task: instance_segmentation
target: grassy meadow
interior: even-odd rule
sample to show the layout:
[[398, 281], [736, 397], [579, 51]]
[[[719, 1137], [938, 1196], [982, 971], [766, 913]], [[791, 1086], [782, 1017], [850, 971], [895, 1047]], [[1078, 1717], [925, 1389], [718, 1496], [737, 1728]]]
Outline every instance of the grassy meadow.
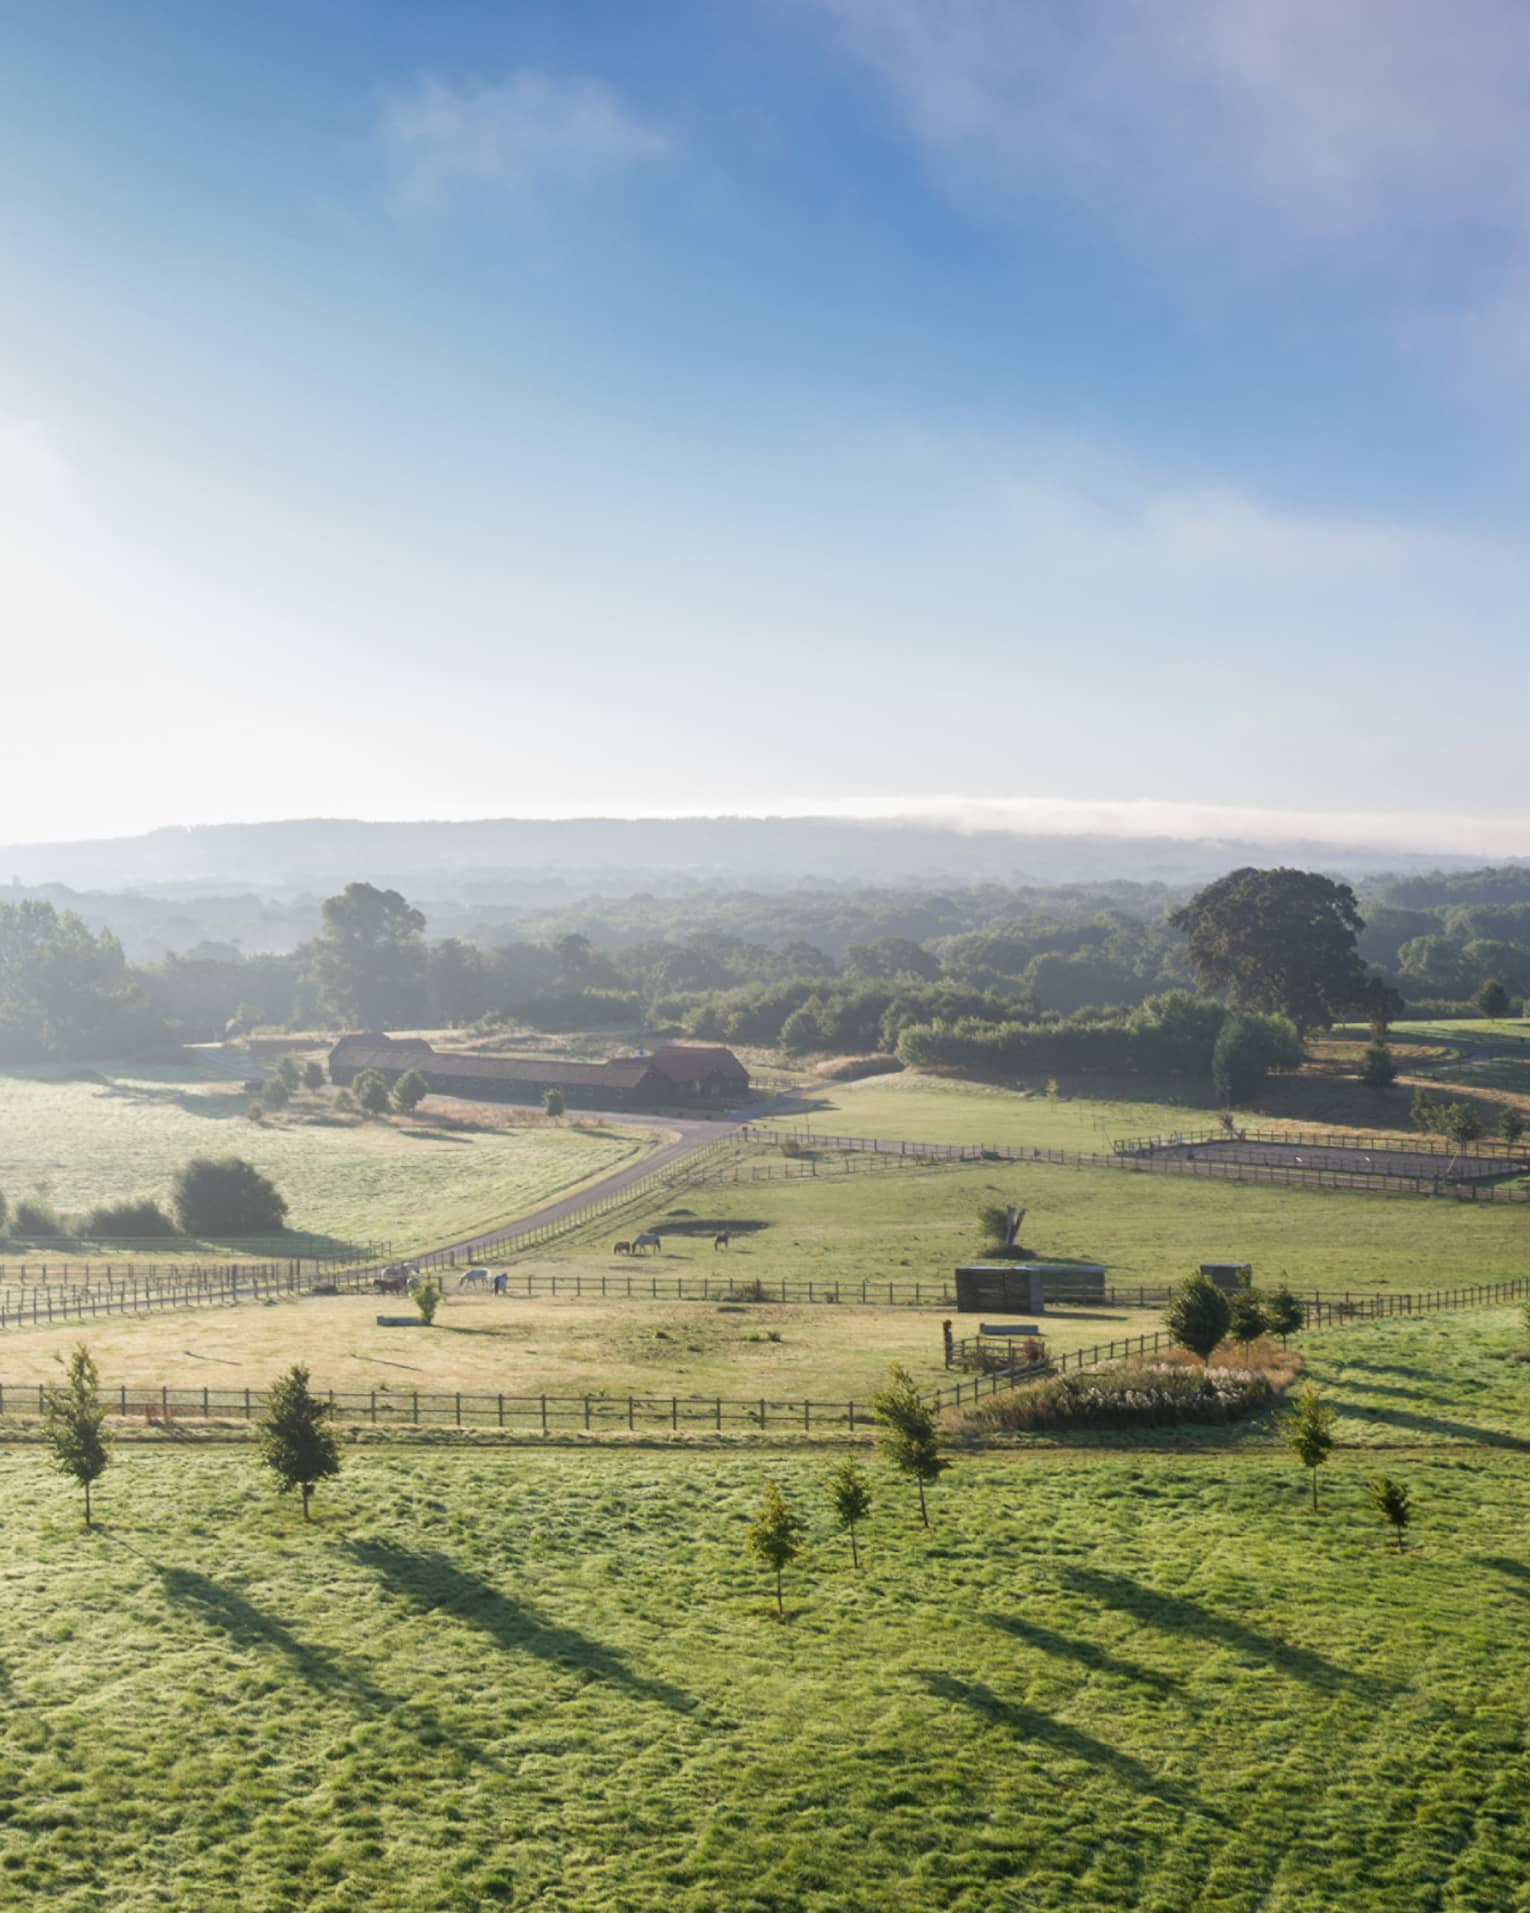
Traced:
[[39, 1070], [0, 1073], [0, 1186], [12, 1203], [42, 1187], [55, 1208], [68, 1216], [100, 1203], [152, 1196], [166, 1204], [174, 1173], [191, 1155], [239, 1154], [272, 1177], [289, 1202], [289, 1228], [342, 1243], [392, 1242], [401, 1253], [516, 1215], [639, 1157], [654, 1139], [647, 1131], [550, 1124], [525, 1112], [464, 1108], [431, 1099], [416, 1117], [363, 1121], [332, 1116], [319, 1098], [299, 1098], [288, 1113], [252, 1122], [239, 1083], [211, 1080], [189, 1067], [135, 1068], [124, 1074], [102, 1070], [74, 1078]]
[[[344, 1390], [573, 1395], [609, 1393], [615, 1395], [835, 1400], [864, 1399], [896, 1361], [930, 1384], [955, 1379], [944, 1372], [940, 1311], [928, 1309], [490, 1298], [447, 1294], [433, 1327], [400, 1333], [376, 1326], [377, 1296], [302, 1297], [268, 1307], [223, 1308], [176, 1315], [124, 1316], [12, 1331], [0, 1340], [0, 1384], [54, 1380], [59, 1357], [83, 1339], [90, 1347], [106, 1384], [259, 1388], [299, 1356], [311, 1367], [315, 1386]], [[1048, 1345], [1059, 1353], [1160, 1327], [1156, 1310], [1100, 1309], [1052, 1312], [1044, 1319]]]
[[[1417, 1289], [1502, 1280], [1522, 1274], [1530, 1213], [1525, 1208], [1033, 1163], [978, 1162], [782, 1181], [723, 1181], [687, 1190], [672, 1206], [659, 1199], [612, 1227], [610, 1220], [516, 1260], [516, 1272], [646, 1275], [860, 1283], [949, 1282], [955, 1265], [982, 1252], [977, 1209], [992, 1202], [1025, 1206], [1024, 1243], [1043, 1257], [1105, 1261], [1115, 1285], [1158, 1285], [1178, 1279], [1203, 1261], [1250, 1261], [1258, 1282], [1328, 1290]], [[663, 1251], [634, 1264], [610, 1254], [613, 1232], [626, 1236], [638, 1227], [659, 1229]], [[713, 1253], [712, 1228], [734, 1232], [729, 1251]], [[779, 1152], [765, 1151], [758, 1160], [780, 1169]]]
[[[1064, 1083], [1061, 1094], [1050, 1098], [1041, 1087], [1016, 1089], [909, 1071], [847, 1083], [814, 1085], [799, 1092], [800, 1112], [772, 1118], [773, 1127], [799, 1129], [807, 1125], [820, 1134], [1110, 1153], [1114, 1140], [1145, 1135], [1215, 1129], [1218, 1103], [1210, 1088], [1185, 1084], [1183, 1099], [1164, 1099], [1161, 1083], [1152, 1095], [1134, 1093], [1151, 1087], [1128, 1080]], [[1356, 1065], [1341, 1046], [1323, 1045], [1303, 1072], [1270, 1078], [1255, 1109], [1238, 1111], [1239, 1121], [1256, 1126], [1309, 1128], [1321, 1124], [1373, 1131], [1410, 1133], [1408, 1085], [1401, 1083], [1385, 1091], [1367, 1090], [1348, 1071]]]
[[[857, 1574], [827, 1513], [822, 1453], [357, 1449], [317, 1498], [314, 1526], [272, 1493], [249, 1448], [125, 1448], [98, 1490], [98, 1530], [82, 1530], [78, 1497], [29, 1447], [0, 1451], [7, 1529], [7, 1620], [0, 1727], [0, 1905], [90, 1913], [540, 1907], [763, 1913], [800, 1909], [1128, 1909], [1138, 1913], [1306, 1913], [1315, 1907], [1466, 1913], [1530, 1905], [1530, 1774], [1523, 1695], [1530, 1678], [1530, 1489], [1512, 1317], [1504, 1313], [1347, 1329], [1308, 1344], [1347, 1412], [1316, 1516], [1301, 1477], [1259, 1427], [1108, 1448], [1062, 1437], [962, 1456], [932, 1496], [934, 1526], [919, 1529], [910, 1492], [871, 1460], [877, 1495]], [[742, 1537], [768, 1475], [808, 1518], [805, 1559], [788, 1573], [785, 1626]], [[1363, 1493], [1378, 1463], [1405, 1480], [1418, 1509], [1408, 1552], [1399, 1557]]]

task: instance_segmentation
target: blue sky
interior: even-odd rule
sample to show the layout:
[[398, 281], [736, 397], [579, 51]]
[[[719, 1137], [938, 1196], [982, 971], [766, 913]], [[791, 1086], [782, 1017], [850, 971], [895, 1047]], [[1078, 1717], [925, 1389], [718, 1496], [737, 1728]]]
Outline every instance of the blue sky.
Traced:
[[717, 0], [717, 4], [60, 4], [0, 27], [0, 616], [10, 708], [0, 842], [274, 815], [442, 816], [857, 809], [1124, 827], [1287, 828], [1513, 851], [1530, 780], [1516, 720], [1530, 560], [1526, 549], [1530, 16], [1496, 0], [1283, 0]]

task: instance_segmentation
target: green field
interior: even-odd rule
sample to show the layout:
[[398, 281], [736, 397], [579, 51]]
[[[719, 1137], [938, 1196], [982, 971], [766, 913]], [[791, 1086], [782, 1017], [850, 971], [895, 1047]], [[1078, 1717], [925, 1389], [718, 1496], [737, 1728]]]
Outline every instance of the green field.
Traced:
[[[1465, 1018], [1437, 1020], [1406, 1020], [1391, 1025], [1390, 1034], [1393, 1039], [1420, 1041], [1457, 1047], [1466, 1044], [1485, 1042], [1512, 1048], [1530, 1048], [1530, 1021], [1517, 1018]], [[1347, 1035], [1361, 1041], [1368, 1040], [1368, 1032], [1365, 1025], [1352, 1024], [1336, 1027], [1335, 1035]]]
[[[1187, 1085], [1183, 1101], [1162, 1099], [1162, 1085], [1153, 1096], [1135, 1097], [1132, 1083], [1066, 1085], [1055, 1099], [1037, 1090], [1017, 1090], [914, 1072], [805, 1089], [800, 1095], [801, 1113], [775, 1117], [771, 1126], [821, 1134], [1109, 1153], [1116, 1138], [1215, 1129], [1218, 1107], [1209, 1087], [1197, 1094]], [[1364, 1089], [1352, 1077], [1317, 1071], [1270, 1079], [1255, 1110], [1239, 1111], [1241, 1121], [1308, 1127], [1322, 1122], [1371, 1129], [1408, 1129], [1408, 1090], [1401, 1087], [1381, 1093]]]
[[319, 1101], [305, 1099], [294, 1116], [251, 1122], [245, 1114], [247, 1100], [236, 1083], [211, 1081], [189, 1068], [142, 1069], [70, 1080], [42, 1070], [0, 1073], [0, 1186], [12, 1203], [42, 1187], [55, 1207], [67, 1215], [100, 1203], [153, 1195], [165, 1203], [175, 1170], [194, 1154], [239, 1154], [272, 1177], [289, 1202], [289, 1228], [342, 1243], [394, 1242], [400, 1251], [438, 1242], [525, 1211], [639, 1155], [653, 1139], [644, 1131], [589, 1130], [496, 1112], [427, 1102], [419, 1119], [370, 1122], [304, 1120], [304, 1113], [324, 1114]]
[[[703, 1231], [665, 1236], [662, 1252], [635, 1265], [611, 1255], [611, 1222], [517, 1260], [516, 1270], [752, 1279], [860, 1283], [950, 1282], [955, 1266], [983, 1249], [976, 1211], [992, 1201], [1025, 1206], [1024, 1243], [1042, 1256], [1106, 1262], [1109, 1282], [1125, 1287], [1173, 1282], [1203, 1261], [1250, 1261], [1261, 1284], [1287, 1280], [1302, 1290], [1410, 1290], [1507, 1279], [1524, 1273], [1530, 1209], [1510, 1204], [1491, 1205], [1032, 1163], [991, 1163], [896, 1168], [887, 1173], [709, 1185], [622, 1217], [620, 1235], [641, 1227]], [[734, 1243], [724, 1255], [712, 1252], [712, 1227], [732, 1229]], [[764, 1157], [780, 1169], [778, 1151]]]
[[[6, 1708], [0, 1718], [0, 1905], [111, 1913], [156, 1909], [531, 1908], [769, 1910], [1036, 1908], [1274, 1913], [1415, 1907], [1462, 1913], [1530, 1905], [1530, 1775], [1523, 1697], [1530, 1674], [1530, 1496], [1507, 1312], [1346, 1330], [1312, 1343], [1312, 1361], [1361, 1412], [1324, 1477], [1322, 1513], [1262, 1430], [1110, 1449], [1062, 1440], [957, 1460], [922, 1532], [908, 1492], [881, 1472], [859, 1576], [824, 1513], [824, 1456], [784, 1453], [355, 1450], [306, 1530], [294, 1505], [270, 1495], [249, 1448], [124, 1450], [98, 1492], [99, 1531], [81, 1530], [77, 1497], [27, 1448], [0, 1455], [7, 1513]], [[811, 1518], [806, 1561], [788, 1576], [789, 1624], [778, 1625], [741, 1533], [768, 1473]], [[1406, 1481], [1418, 1506], [1409, 1554], [1393, 1553], [1362, 1492], [1378, 1460]]]
[[[56, 1379], [57, 1357], [82, 1339], [90, 1345], [105, 1383], [262, 1389], [298, 1355], [311, 1366], [315, 1385], [333, 1389], [560, 1395], [600, 1394], [842, 1402], [849, 1396], [863, 1401], [896, 1360], [930, 1385], [955, 1379], [945, 1373], [939, 1310], [647, 1301], [501, 1300], [449, 1292], [431, 1329], [401, 1333], [377, 1327], [378, 1300], [374, 1295], [295, 1299], [273, 1306], [117, 1317], [13, 1330], [0, 1339], [0, 1385]], [[1055, 1311], [1045, 1319], [1047, 1343], [1057, 1353], [1159, 1328], [1158, 1311], [1103, 1309]]]

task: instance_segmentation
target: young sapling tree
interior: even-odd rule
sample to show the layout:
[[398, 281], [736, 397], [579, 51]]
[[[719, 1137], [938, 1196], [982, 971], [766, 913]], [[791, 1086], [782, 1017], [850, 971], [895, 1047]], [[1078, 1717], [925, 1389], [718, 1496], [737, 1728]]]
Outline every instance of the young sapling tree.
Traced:
[[1320, 1391], [1309, 1382], [1299, 1393], [1294, 1410], [1280, 1421], [1279, 1430], [1286, 1447], [1310, 1472], [1313, 1510], [1318, 1508], [1318, 1470], [1329, 1458], [1334, 1442], [1333, 1428], [1337, 1419], [1336, 1411], [1322, 1399]]
[[1246, 1357], [1251, 1343], [1266, 1332], [1269, 1324], [1263, 1298], [1252, 1290], [1240, 1290], [1228, 1299], [1228, 1334], [1231, 1339], [1242, 1346]]
[[1196, 1273], [1185, 1278], [1174, 1290], [1164, 1316], [1165, 1326], [1173, 1342], [1198, 1356], [1204, 1363], [1229, 1332], [1230, 1310], [1228, 1297], [1206, 1276]]
[[1412, 1518], [1411, 1498], [1407, 1487], [1384, 1475], [1378, 1475], [1367, 1483], [1367, 1492], [1372, 1505], [1393, 1530], [1399, 1554], [1404, 1552], [1404, 1533]]
[[892, 1466], [917, 1484], [922, 1525], [930, 1526], [925, 1492], [952, 1463], [941, 1451], [940, 1434], [932, 1412], [922, 1400], [912, 1376], [901, 1365], [890, 1368], [888, 1386], [872, 1395], [869, 1402], [879, 1422], [877, 1441], [879, 1449]]
[[91, 1487], [111, 1462], [111, 1438], [104, 1426], [106, 1411], [100, 1399], [97, 1367], [84, 1343], [78, 1344], [66, 1359], [64, 1383], [46, 1389], [44, 1400], [44, 1434], [58, 1470], [71, 1476], [83, 1487], [85, 1526], [92, 1526]]
[[1305, 1319], [1303, 1307], [1287, 1284], [1282, 1284], [1267, 1295], [1263, 1301], [1268, 1332], [1280, 1335], [1284, 1346], [1289, 1335], [1302, 1329]]
[[297, 1363], [271, 1386], [266, 1413], [257, 1424], [261, 1457], [278, 1477], [279, 1493], [300, 1489], [305, 1520], [311, 1520], [310, 1497], [316, 1482], [340, 1473], [338, 1443], [330, 1423], [331, 1407], [311, 1393], [308, 1367]]
[[774, 1572], [778, 1618], [784, 1618], [782, 1576], [784, 1568], [797, 1558], [801, 1550], [805, 1521], [789, 1508], [774, 1481], [766, 1481], [762, 1505], [746, 1532], [747, 1544], [752, 1553]]
[[838, 1523], [850, 1540], [853, 1568], [859, 1569], [856, 1525], [868, 1516], [873, 1500], [871, 1482], [851, 1457], [846, 1457], [835, 1466], [829, 1477], [830, 1497]]

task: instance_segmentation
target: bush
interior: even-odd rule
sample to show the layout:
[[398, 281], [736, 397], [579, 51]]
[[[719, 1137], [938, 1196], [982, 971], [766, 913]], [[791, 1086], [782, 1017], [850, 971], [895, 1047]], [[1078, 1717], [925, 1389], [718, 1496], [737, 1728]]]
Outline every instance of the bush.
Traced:
[[1487, 978], [1473, 995], [1472, 1002], [1482, 1017], [1497, 1019], [1505, 1017], [1509, 1014], [1511, 1005], [1508, 991], [1497, 978]]
[[1364, 1086], [1381, 1089], [1388, 1087], [1395, 1081], [1397, 1073], [1395, 1062], [1389, 1046], [1385, 1042], [1375, 1041], [1365, 1048], [1359, 1079]]
[[61, 1219], [49, 1201], [40, 1197], [21, 1199], [12, 1211], [11, 1232], [15, 1237], [32, 1238], [59, 1236], [65, 1233]]
[[98, 1239], [138, 1239], [161, 1240], [178, 1234], [175, 1223], [153, 1199], [143, 1199], [95, 1206], [89, 1211], [85, 1225], [85, 1234]]
[[326, 1080], [324, 1067], [317, 1060], [310, 1060], [303, 1066], [302, 1077], [302, 1087], [309, 1092], [317, 1092], [323, 1088]]
[[552, 1119], [561, 1118], [565, 1112], [566, 1104], [563, 1092], [558, 1087], [549, 1087], [543, 1092], [542, 1103], [545, 1114]]
[[896, 1055], [886, 1053], [835, 1059], [819, 1064], [813, 1073], [823, 1080], [847, 1082], [881, 1075], [901, 1072], [905, 1066]]
[[275, 1111], [285, 1108], [290, 1102], [292, 1094], [291, 1084], [279, 1074], [274, 1076], [264, 1085], [261, 1096], [262, 1105], [267, 1109]]
[[961, 1429], [971, 1433], [1115, 1429], [1225, 1423], [1265, 1409], [1296, 1372], [1294, 1357], [1287, 1365], [1201, 1366], [1150, 1357], [1062, 1376], [995, 1396], [963, 1415]]
[[176, 1219], [182, 1232], [193, 1237], [269, 1235], [283, 1230], [288, 1206], [271, 1181], [248, 1162], [236, 1157], [217, 1159], [201, 1157], [190, 1160], [176, 1177], [173, 1198]]
[[389, 1106], [390, 1095], [387, 1081], [381, 1073], [373, 1069], [365, 1069], [358, 1073], [352, 1086], [354, 1100], [361, 1110], [370, 1115], [377, 1115], [386, 1111]]
[[402, 1074], [392, 1088], [392, 1098], [395, 1106], [408, 1115], [415, 1110], [429, 1092], [428, 1081], [418, 1069], [410, 1069]]

